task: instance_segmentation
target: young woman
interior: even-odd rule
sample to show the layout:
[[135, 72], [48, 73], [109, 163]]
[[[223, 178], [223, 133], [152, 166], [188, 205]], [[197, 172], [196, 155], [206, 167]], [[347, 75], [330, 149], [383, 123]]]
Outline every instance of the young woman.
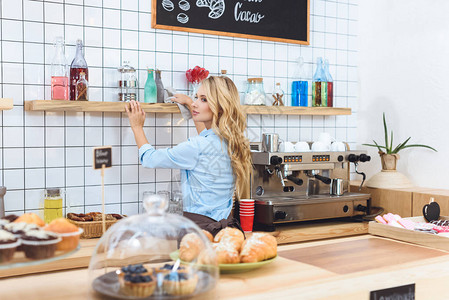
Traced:
[[153, 168], [174, 168], [181, 169], [181, 182], [183, 197], [184, 215], [195, 222], [202, 228], [207, 230], [214, 234], [226, 226], [235, 225], [235, 221], [231, 218], [232, 201], [234, 190], [239, 197], [248, 181], [252, 167], [249, 143], [244, 134], [246, 126], [246, 119], [241, 111], [238, 91], [232, 80], [226, 77], [211, 76], [203, 81], [194, 100], [184, 94], [175, 94], [175, 101], [188, 106], [199, 135], [171, 148], [157, 150], [148, 143], [143, 128], [146, 113], [141, 109], [139, 102], [132, 101], [126, 109], [139, 151], [140, 162], [144, 167]]

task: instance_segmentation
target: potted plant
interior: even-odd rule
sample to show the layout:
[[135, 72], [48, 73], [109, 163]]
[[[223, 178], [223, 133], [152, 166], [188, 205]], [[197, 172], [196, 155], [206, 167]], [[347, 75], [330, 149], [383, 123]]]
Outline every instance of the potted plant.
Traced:
[[399, 157], [398, 152], [406, 148], [419, 147], [427, 148], [437, 152], [437, 150], [432, 147], [426, 145], [420, 144], [408, 144], [411, 137], [407, 138], [403, 143], [399, 143], [396, 147], [393, 148], [393, 131], [391, 131], [391, 135], [389, 139], [387, 125], [385, 117], [385, 113], [383, 113], [383, 120], [385, 139], [385, 146], [380, 146], [377, 142], [373, 140], [374, 144], [363, 144], [364, 146], [377, 147], [379, 151], [377, 152], [380, 154], [382, 165], [382, 171], [392, 171], [396, 170], [396, 164]]

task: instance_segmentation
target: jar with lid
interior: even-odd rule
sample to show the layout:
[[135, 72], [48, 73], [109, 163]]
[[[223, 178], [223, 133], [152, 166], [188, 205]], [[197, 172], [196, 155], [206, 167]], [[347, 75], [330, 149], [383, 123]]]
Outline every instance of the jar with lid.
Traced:
[[265, 105], [267, 104], [267, 100], [263, 85], [263, 78], [248, 78], [247, 90], [246, 91], [244, 102], [245, 105]]
[[117, 70], [120, 72], [120, 78], [118, 82], [119, 84], [119, 91], [118, 95], [119, 97], [119, 101], [126, 101], [137, 100], [137, 91], [138, 85], [137, 80], [136, 71], [133, 67], [129, 65], [129, 61], [124, 61], [122, 66]]
[[55, 219], [64, 217], [63, 216], [63, 202], [62, 193], [61, 189], [57, 188], [50, 188], [45, 190], [44, 203], [44, 222], [49, 223]]

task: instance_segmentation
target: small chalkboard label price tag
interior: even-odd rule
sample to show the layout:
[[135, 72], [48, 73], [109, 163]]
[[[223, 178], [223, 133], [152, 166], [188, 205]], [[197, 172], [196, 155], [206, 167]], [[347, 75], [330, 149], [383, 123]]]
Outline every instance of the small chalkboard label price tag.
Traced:
[[94, 169], [102, 169], [103, 164], [105, 168], [109, 168], [112, 167], [112, 147], [110, 146], [106, 146], [104, 147], [97, 147], [93, 148], [93, 165]]
[[410, 285], [406, 285], [394, 287], [386, 289], [379, 290], [373, 291], [370, 292], [370, 300], [382, 300], [393, 299], [414, 300], [415, 298], [415, 284], [408, 284]]

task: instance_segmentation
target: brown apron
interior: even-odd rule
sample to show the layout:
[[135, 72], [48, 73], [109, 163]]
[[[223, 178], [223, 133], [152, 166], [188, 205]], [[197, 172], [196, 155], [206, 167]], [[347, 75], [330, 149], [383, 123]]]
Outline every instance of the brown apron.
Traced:
[[214, 236], [222, 229], [227, 227], [231, 227], [236, 228], [243, 232], [243, 231], [237, 219], [233, 218], [231, 213], [228, 218], [217, 221], [209, 217], [199, 214], [192, 213], [188, 212], [183, 212], [183, 216], [189, 219], [198, 225], [200, 228], [210, 232]]

